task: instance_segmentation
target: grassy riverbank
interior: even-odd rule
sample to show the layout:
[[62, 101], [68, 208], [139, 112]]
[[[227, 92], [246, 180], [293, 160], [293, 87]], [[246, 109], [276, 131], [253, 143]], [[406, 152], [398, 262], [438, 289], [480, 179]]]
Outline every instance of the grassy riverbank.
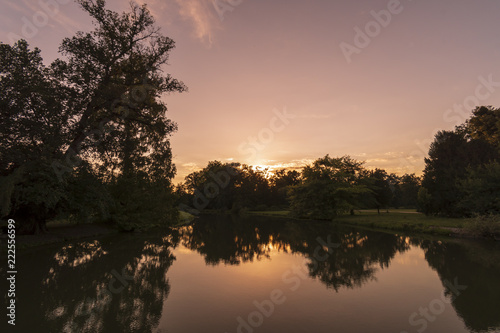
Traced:
[[452, 234], [457, 235], [463, 232], [466, 220], [462, 219], [447, 218], [430, 216], [414, 212], [402, 211], [392, 211], [379, 213], [370, 211], [363, 211], [353, 215], [347, 215], [338, 217], [333, 221], [351, 225], [402, 231], [408, 231], [433, 234], [448, 235]]
[[[398, 231], [405, 231], [461, 237], [480, 238], [491, 238], [500, 239], [500, 217], [496, 217], [487, 219], [483, 218], [468, 219], [460, 218], [452, 218], [429, 216], [419, 213], [414, 210], [404, 209], [398, 210], [381, 211], [379, 215], [376, 210], [368, 210], [356, 211], [356, 215], [345, 215], [336, 217], [333, 221], [341, 224]], [[253, 211], [248, 213], [253, 215], [257, 215], [279, 217], [291, 217], [289, 211]]]

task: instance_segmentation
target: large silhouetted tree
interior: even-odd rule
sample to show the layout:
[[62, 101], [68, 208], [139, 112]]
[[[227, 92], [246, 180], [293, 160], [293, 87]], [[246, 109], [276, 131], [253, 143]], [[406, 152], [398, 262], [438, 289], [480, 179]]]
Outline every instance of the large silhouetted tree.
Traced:
[[[486, 203], [497, 198], [487, 191], [474, 191], [479, 190], [478, 171], [486, 165], [500, 158], [496, 136], [498, 135], [495, 121], [498, 117], [498, 111], [490, 108], [480, 107], [473, 112], [472, 116], [464, 125], [460, 126], [454, 131], [441, 131], [436, 134], [434, 142], [430, 145], [429, 157], [425, 159], [425, 168], [422, 183], [423, 188], [420, 193], [420, 203], [426, 213], [454, 216], [470, 215], [476, 213], [483, 213], [486, 209], [477, 209], [471, 203], [480, 198], [483, 207], [490, 206]], [[495, 178], [495, 167], [487, 168], [491, 177]], [[475, 196], [475, 200], [471, 200], [471, 193]]]
[[[118, 222], [126, 222], [126, 216], [138, 215], [142, 212], [151, 212], [151, 206], [138, 204], [138, 199], [144, 198], [143, 202], [154, 203], [153, 207], [172, 207], [168, 203], [172, 191], [170, 181], [175, 173], [169, 140], [169, 136], [176, 130], [176, 124], [166, 117], [167, 106], [160, 98], [162, 94], [186, 90], [184, 85], [162, 71], [174, 46], [173, 40], [162, 35], [145, 5], [141, 6], [131, 3], [131, 11], [120, 14], [106, 9], [104, 0], [79, 0], [80, 7], [93, 18], [95, 29], [90, 32], [78, 32], [74, 37], [63, 39], [60, 50], [64, 58], [55, 60], [48, 68], [43, 65], [39, 50], [30, 51], [23, 40], [12, 46], [1, 44], [1, 61], [0, 84], [4, 93], [0, 100], [2, 108], [1, 158], [2, 214], [19, 218], [27, 227], [29, 233], [42, 229], [45, 221], [65, 207], [75, 207], [69, 188], [83, 188], [74, 184], [80, 172], [107, 184], [114, 201], [110, 203], [108, 209]], [[85, 180], [85, 187], [91, 196], [96, 196], [95, 186], [88, 187]], [[155, 218], [163, 219], [167, 212], [164, 208]], [[78, 201], [93, 201], [81, 197]]]
[[364, 181], [366, 182], [367, 186], [371, 191], [365, 194], [365, 197], [368, 197], [369, 207], [372, 208], [372, 207], [376, 208], [378, 213], [380, 214], [380, 209], [384, 208], [388, 208], [391, 202], [392, 196], [392, 192], [388, 177], [388, 176], [385, 170], [379, 169], [377, 169], [366, 172]]
[[235, 184], [239, 181], [240, 163], [223, 163], [219, 161], [210, 161], [206, 167], [198, 171], [193, 172], [186, 176], [183, 187], [187, 194], [185, 200], [187, 205], [200, 211], [206, 209], [216, 209], [223, 210], [231, 209], [234, 203], [236, 195], [235, 191], [236, 187]]
[[305, 167], [302, 172], [302, 182], [298, 185], [291, 187], [289, 194], [290, 195], [291, 209], [295, 216], [324, 219], [330, 219], [340, 214], [350, 211], [359, 205], [361, 196], [371, 191], [367, 186], [359, 182], [360, 174], [362, 170], [362, 163], [352, 159], [348, 156], [333, 158], [327, 155], [325, 157], [317, 159], [313, 164]]

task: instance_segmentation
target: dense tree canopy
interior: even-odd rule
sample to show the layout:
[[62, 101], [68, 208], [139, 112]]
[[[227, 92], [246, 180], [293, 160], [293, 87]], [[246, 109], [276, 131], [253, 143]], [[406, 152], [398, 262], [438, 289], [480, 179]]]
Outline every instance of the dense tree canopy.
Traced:
[[343, 213], [348, 212], [357, 207], [360, 199], [361, 195], [372, 191], [365, 185], [360, 182], [362, 167], [362, 163], [352, 159], [348, 156], [333, 158], [327, 155], [325, 157], [317, 159], [313, 164], [304, 168], [302, 172], [302, 182], [290, 189], [290, 193], [291, 209], [294, 214], [300, 217], [308, 217], [324, 219], [328, 219]]
[[271, 194], [271, 205], [279, 207], [288, 207], [287, 190], [292, 186], [298, 185], [301, 180], [301, 174], [299, 171], [295, 170], [279, 169], [274, 172], [269, 179]]
[[500, 108], [496, 109], [490, 106], [481, 106], [472, 111], [472, 117], [466, 121], [465, 126], [462, 127], [472, 139], [481, 139], [500, 149]]
[[[450, 216], [468, 216], [478, 213], [495, 212], [498, 205], [495, 201], [498, 196], [498, 189], [494, 187], [489, 190], [489, 185], [493, 185], [499, 180], [495, 161], [500, 159], [497, 125], [500, 121], [500, 112], [490, 107], [478, 107], [473, 112], [471, 118], [461, 126], [457, 127], [455, 131], [441, 131], [436, 134], [434, 142], [430, 145], [429, 157], [425, 159], [425, 167], [420, 196], [421, 205], [426, 213], [433, 214], [440, 214]], [[489, 184], [485, 184], [488, 178]]]
[[166, 104], [159, 98], [165, 93], [185, 91], [185, 85], [162, 71], [174, 46], [173, 40], [161, 34], [146, 6], [131, 3], [131, 11], [120, 14], [106, 9], [104, 0], [79, 0], [80, 7], [94, 19], [95, 31], [77, 33], [74, 37], [64, 39], [60, 48], [63, 58], [55, 60], [48, 68], [44, 65], [38, 49], [30, 50], [26, 42], [22, 40], [13, 45], [0, 44], [0, 83], [3, 93], [0, 98], [1, 116], [0, 167], [2, 194], [2, 215], [18, 218], [28, 233], [43, 230], [46, 220], [61, 213], [75, 215], [81, 206], [80, 212], [91, 218], [99, 214], [123, 223], [142, 212], [151, 212], [151, 207], [145, 204], [156, 198], [156, 207], [162, 207], [154, 219], [172, 218], [163, 207], [171, 207], [171, 180], [175, 173], [169, 139], [177, 127], [166, 115]]
[[391, 205], [393, 194], [393, 187], [385, 170], [379, 169], [378, 168], [374, 170], [365, 170], [362, 172], [362, 176], [360, 180], [360, 184], [364, 184], [372, 191], [368, 191], [360, 198], [361, 206], [372, 208], [372, 207], [377, 209], [378, 213], [380, 213], [380, 209], [387, 208]]
[[44, 66], [39, 49], [30, 50], [26, 41], [22, 40], [13, 45], [0, 44], [0, 87], [2, 91], [0, 98], [0, 158], [0, 167], [2, 194], [2, 216], [12, 214], [25, 222], [29, 229], [37, 230], [44, 227], [34, 221], [35, 217], [43, 220], [54, 216], [59, 203], [67, 196], [51, 167], [55, 151], [63, 145], [69, 133], [65, 126], [71, 119], [71, 106], [65, 107], [66, 102], [69, 98], [70, 92], [62, 84], [52, 77], [50, 69]]
[[363, 168], [362, 163], [347, 156], [334, 158], [327, 155], [304, 167], [300, 172], [294, 169], [262, 170], [238, 163], [222, 163], [218, 161], [210, 161], [206, 167], [187, 176], [184, 183], [178, 185], [177, 190], [181, 209], [196, 214], [204, 210], [222, 210], [238, 212], [242, 209], [257, 210], [291, 210], [295, 216], [325, 219], [329, 219], [340, 214], [353, 213], [353, 209], [376, 209], [396, 207], [416, 208], [418, 190], [420, 186], [420, 178], [411, 173], [400, 176], [392, 174], [388, 175], [386, 171], [381, 169], [370, 170]]

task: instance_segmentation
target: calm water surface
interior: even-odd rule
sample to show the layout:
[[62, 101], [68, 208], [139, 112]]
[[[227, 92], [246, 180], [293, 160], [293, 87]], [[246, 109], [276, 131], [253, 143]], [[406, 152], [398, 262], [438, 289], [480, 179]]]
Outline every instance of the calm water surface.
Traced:
[[245, 218], [208, 216], [199, 218], [194, 225], [164, 234], [141, 234], [108, 236], [97, 241], [77, 241], [18, 253], [18, 280], [17, 331], [22, 332], [256, 332], [395, 332], [500, 332], [500, 246], [494, 243], [411, 237], [337, 226], [329, 223], [297, 222], [280, 219], [251, 217]]

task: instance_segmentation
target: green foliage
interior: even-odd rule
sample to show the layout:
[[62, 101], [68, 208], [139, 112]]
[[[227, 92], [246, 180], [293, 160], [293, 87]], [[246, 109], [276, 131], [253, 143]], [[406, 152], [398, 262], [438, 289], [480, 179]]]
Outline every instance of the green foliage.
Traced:
[[398, 176], [394, 174], [387, 175], [387, 181], [391, 190], [392, 194], [390, 202], [390, 206], [396, 208], [418, 208], [418, 193], [421, 186], [421, 178], [412, 173], [413, 174], [405, 174], [401, 176]]
[[389, 210], [389, 213], [378, 214], [373, 211], [361, 211], [355, 215], [345, 215], [337, 217], [333, 220], [337, 223], [367, 227], [372, 228], [424, 233], [433, 234], [449, 235], [452, 231], [461, 229], [465, 223], [465, 219], [450, 218], [444, 217], [429, 216], [411, 211]]
[[114, 199], [115, 205], [111, 208], [110, 221], [124, 231], [132, 231], [135, 229], [142, 229], [154, 226], [165, 226], [177, 223], [179, 218], [179, 213], [175, 205], [175, 200], [173, 190], [167, 181], [163, 183], [150, 181], [145, 174], [136, 174], [132, 176], [117, 178], [115, 181], [109, 184], [110, 191]]
[[431, 145], [429, 152], [429, 157], [424, 160], [426, 164], [422, 184], [429, 194], [425, 210], [429, 214], [439, 214], [449, 216], [465, 216], [486, 211], [495, 210], [497, 198], [495, 192], [488, 189], [484, 182], [487, 178], [493, 184], [498, 182], [498, 175], [494, 169], [488, 169], [485, 179], [481, 180], [482, 175], [472, 170], [480, 170], [486, 165], [500, 158], [497, 139], [498, 131], [496, 124], [500, 114], [498, 110], [487, 107], [480, 107], [473, 111], [472, 117], [463, 125], [459, 127], [454, 131], [442, 131], [437, 133], [434, 141]]
[[63, 201], [60, 211], [60, 217], [72, 222], [79, 223], [90, 223], [104, 221], [110, 219], [111, 209], [115, 204], [114, 199], [110, 193], [106, 184], [102, 182], [96, 173], [87, 163], [83, 163], [80, 167], [76, 168], [66, 179], [66, 190], [68, 194], [67, 200]]
[[2, 93], [0, 97], [0, 171], [2, 175], [7, 175], [26, 163], [39, 160], [49, 160], [57, 152], [59, 147], [64, 144], [66, 133], [65, 125], [71, 117], [71, 110], [65, 107], [67, 96], [67, 92], [57, 80], [53, 79], [51, 70], [43, 65], [39, 49], [29, 50], [27, 41], [21, 40], [12, 46], [0, 43], [0, 89]]
[[489, 238], [500, 239], [500, 215], [482, 215], [470, 219], [466, 222], [464, 227], [467, 232], [471, 235], [475, 237], [482, 238]]
[[500, 214], [500, 163], [496, 162], [494, 162], [474, 168], [469, 168], [464, 179], [459, 181], [458, 187], [464, 195], [459, 203], [459, 207], [467, 215], [479, 214], [483, 215], [494, 214]]
[[242, 165], [238, 172], [239, 172], [236, 183], [235, 197], [237, 205], [241, 207], [245, 207], [249, 209], [254, 209], [258, 206], [266, 205], [269, 201], [270, 197], [270, 187], [264, 171], [255, 169], [246, 165]]
[[418, 194], [421, 184], [421, 179], [414, 174], [405, 174], [399, 178], [398, 188], [401, 194], [401, 199], [400, 203], [402, 207], [409, 208], [416, 208], [418, 205]]
[[277, 206], [286, 207], [290, 206], [287, 197], [287, 193], [290, 187], [299, 184], [300, 182], [301, 173], [296, 170], [279, 169], [275, 171], [271, 177], [269, 178], [270, 196], [269, 204]]
[[47, 219], [59, 214], [69, 218], [88, 222], [131, 213], [138, 222], [135, 213], [140, 212], [147, 214], [143, 220], [164, 222], [166, 218], [176, 219], [177, 213], [171, 209], [174, 201], [170, 181], [175, 174], [169, 138], [178, 127], [166, 115], [167, 108], [160, 96], [165, 93], [185, 91], [186, 86], [162, 71], [175, 42], [161, 34], [146, 6], [132, 3], [130, 12], [119, 14], [105, 8], [105, 1], [78, 0], [79, 5], [94, 19], [95, 29], [88, 33], [78, 32], [74, 37], [63, 39], [60, 50], [65, 58], [55, 60], [48, 68], [44, 65], [38, 49], [30, 50], [26, 41], [22, 40], [11, 46], [0, 43], [0, 110], [0, 179], [2, 216], [17, 217], [21, 224], [26, 223], [27, 233], [43, 229]]
[[326, 180], [311, 180], [306, 183], [297, 185], [291, 188], [289, 194], [291, 203], [290, 208], [294, 216], [303, 218], [326, 219], [330, 219], [349, 207], [340, 202], [337, 202], [334, 193], [335, 189], [335, 185], [333, 182]]
[[201, 170], [191, 173], [185, 178], [185, 182], [181, 187], [185, 194], [183, 195], [185, 204], [198, 210], [208, 209], [223, 210], [228, 210], [234, 207], [237, 194], [236, 189], [241, 186], [240, 165], [237, 163], [222, 163], [218, 161], [210, 161], [206, 167]]
[[432, 210], [432, 197], [428, 190], [424, 187], [423, 187], [419, 189], [417, 198], [420, 211], [426, 214], [430, 214]]
[[13, 217], [21, 224], [21, 232], [31, 233], [45, 229], [46, 219], [53, 217], [57, 210], [59, 202], [67, 197], [63, 185], [58, 180], [50, 165], [51, 158], [58, 153], [58, 147], [63, 146], [66, 133], [64, 123], [68, 121], [70, 114], [63, 106], [67, 94], [60, 84], [51, 77], [51, 71], [44, 66], [38, 49], [30, 50], [26, 41], [21, 40], [13, 45], [0, 44], [0, 88], [3, 92], [0, 96], [0, 168], [2, 196], [2, 217]]
[[481, 106], [473, 110], [471, 118], [467, 120], [463, 128], [468, 135], [473, 139], [478, 140], [483, 140], [500, 149], [500, 108], [496, 109], [490, 106]]
[[6, 216], [11, 217], [20, 223], [20, 233], [34, 233], [44, 231], [47, 220], [55, 217], [58, 211], [61, 207], [61, 202], [68, 199], [68, 194], [65, 190], [64, 184], [59, 182], [56, 175], [48, 163], [39, 163], [35, 165], [32, 163], [25, 163], [23, 167], [18, 169], [10, 175], [5, 176], [14, 178], [14, 185], [10, 193], [10, 208], [4, 212]]
[[222, 163], [218, 161], [210, 161], [206, 167], [199, 171], [189, 174], [185, 179], [185, 183], [180, 186], [179, 190], [185, 193], [180, 195], [183, 199], [183, 203], [198, 210], [214, 210], [231, 211], [236, 213], [244, 209], [254, 209], [258, 206], [267, 205], [271, 200], [270, 184], [266, 176], [265, 171], [255, 169], [249, 166], [236, 163]]
[[172, 39], [161, 35], [146, 7], [131, 4], [131, 12], [119, 14], [104, 8], [104, 1], [79, 0], [80, 5], [94, 20], [97, 29], [89, 33], [78, 32], [74, 37], [64, 39], [60, 49], [68, 60], [57, 60], [52, 66], [66, 85], [72, 88], [77, 98], [74, 107], [79, 120], [72, 125], [69, 145], [65, 152], [66, 156], [80, 153], [100, 162], [95, 164], [105, 174], [111, 169], [124, 173], [142, 171], [157, 179], [172, 178], [175, 173], [175, 168], [171, 162], [171, 153], [169, 137], [177, 128], [176, 124], [166, 117], [167, 106], [159, 97], [164, 93], [181, 92], [186, 89], [183, 83], [162, 72], [162, 66], [167, 63], [169, 53], [175, 45]]
[[378, 211], [383, 208], [388, 208], [391, 203], [393, 195], [393, 187], [390, 181], [390, 179], [385, 170], [379, 169], [373, 170], [364, 170], [360, 179], [360, 182], [365, 185], [372, 191], [365, 193], [360, 199], [361, 206], [368, 208], [376, 208]]
[[[184, 183], [177, 186], [176, 191], [181, 207], [187, 211], [198, 210], [241, 212], [248, 210], [264, 211], [282, 208], [290, 209], [293, 215], [300, 217], [322, 219], [330, 219], [335, 216], [351, 212], [356, 208], [366, 207], [387, 208], [391, 202], [393, 196], [392, 179], [384, 170], [367, 171], [362, 167], [362, 163], [347, 157], [331, 158], [327, 155], [304, 168], [302, 172], [283, 169], [277, 171], [268, 177], [264, 171], [236, 163], [224, 164], [218, 161], [209, 162], [206, 167], [187, 176]], [[405, 183], [419, 182], [418, 176], [406, 175], [402, 178]]]
[[0, 214], [3, 218], [3, 216], [7, 216], [10, 212], [12, 208], [12, 200], [11, 200], [15, 187], [21, 180], [22, 175], [24, 172], [24, 168], [18, 168], [12, 173], [6, 176], [0, 176]]
[[360, 174], [363, 169], [362, 162], [355, 161], [348, 156], [336, 158], [332, 158], [327, 155], [317, 160], [311, 165], [304, 168], [302, 174], [302, 182], [295, 186], [291, 187], [289, 192], [292, 214], [300, 218], [330, 219], [336, 216], [350, 211], [359, 205], [359, 200], [361, 196], [372, 191], [366, 185], [360, 183]]

